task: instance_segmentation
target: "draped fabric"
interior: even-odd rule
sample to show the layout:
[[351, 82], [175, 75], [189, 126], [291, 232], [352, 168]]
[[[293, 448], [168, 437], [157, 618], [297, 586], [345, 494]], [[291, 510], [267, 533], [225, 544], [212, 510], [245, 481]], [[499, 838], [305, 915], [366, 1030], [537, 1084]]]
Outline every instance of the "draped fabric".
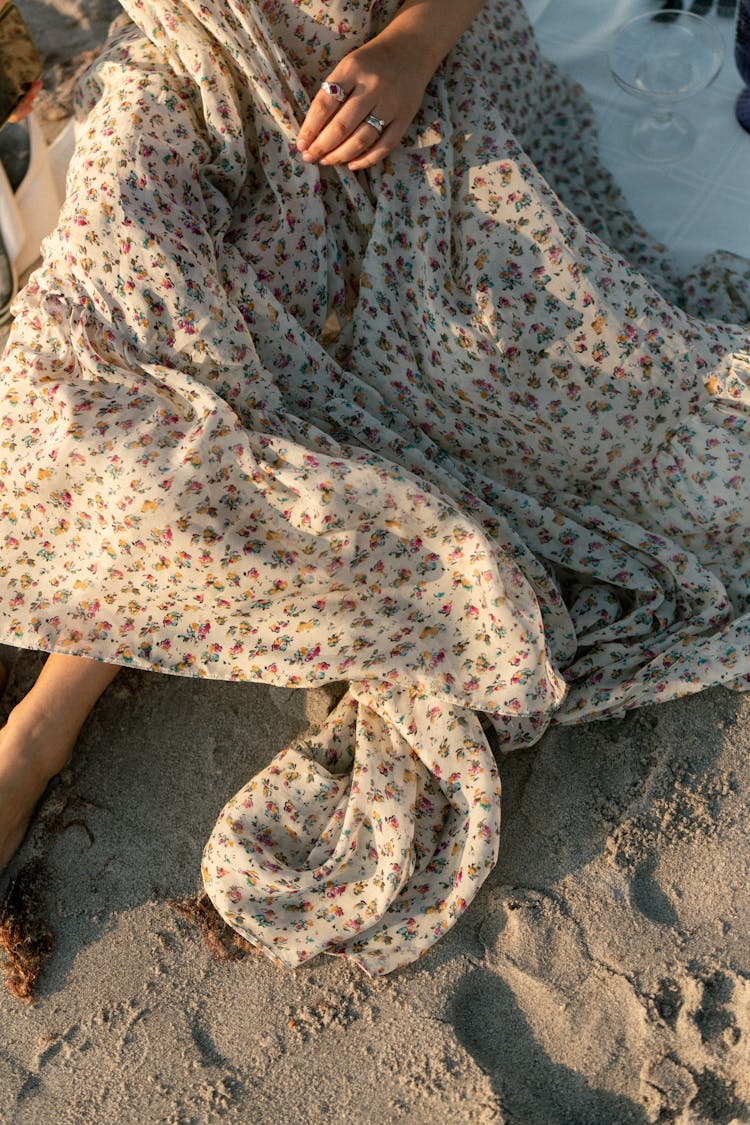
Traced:
[[339, 58], [384, 27], [398, 5], [360, 0], [125, 0], [126, 15], [78, 90], [83, 126], [58, 227], [45, 244], [43, 264], [19, 299], [0, 382], [0, 641], [171, 673], [305, 687], [346, 680], [350, 688], [322, 728], [288, 748], [225, 806], [204, 854], [205, 887], [227, 921], [281, 963], [293, 965], [320, 952], [350, 955], [371, 973], [385, 973], [421, 955], [459, 917], [496, 860], [499, 835], [499, 780], [479, 714], [489, 716], [505, 749], [531, 745], [549, 724], [613, 715], [720, 683], [745, 688], [750, 680], [750, 585], [748, 457], [750, 270], [725, 252], [683, 283], [635, 221], [597, 158], [586, 98], [541, 59], [517, 0], [491, 0], [430, 82], [419, 114], [396, 152], [367, 174], [304, 164], [294, 143], [311, 96]]

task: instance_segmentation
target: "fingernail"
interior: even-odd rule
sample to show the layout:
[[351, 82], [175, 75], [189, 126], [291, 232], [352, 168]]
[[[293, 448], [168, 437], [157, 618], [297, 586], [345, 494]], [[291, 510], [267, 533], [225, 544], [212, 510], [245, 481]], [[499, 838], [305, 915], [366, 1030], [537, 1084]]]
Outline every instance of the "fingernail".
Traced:
[[297, 147], [300, 152], [304, 152], [307, 147], [307, 142], [299, 138], [296, 143]]
[[304, 151], [302, 154], [302, 159], [306, 162], [310, 162], [314, 159], [311, 153]]

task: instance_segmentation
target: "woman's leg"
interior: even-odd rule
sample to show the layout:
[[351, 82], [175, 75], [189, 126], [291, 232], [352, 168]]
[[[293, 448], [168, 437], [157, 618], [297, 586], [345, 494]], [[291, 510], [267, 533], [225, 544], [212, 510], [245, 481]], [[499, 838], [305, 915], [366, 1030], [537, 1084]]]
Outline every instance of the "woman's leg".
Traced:
[[99, 697], [117, 673], [118, 667], [79, 657], [53, 654], [48, 659], [33, 688], [10, 713], [6, 726], [0, 730], [0, 872], [7, 865], [23, 839], [35, 806], [49, 782], [67, 763], [81, 727]]

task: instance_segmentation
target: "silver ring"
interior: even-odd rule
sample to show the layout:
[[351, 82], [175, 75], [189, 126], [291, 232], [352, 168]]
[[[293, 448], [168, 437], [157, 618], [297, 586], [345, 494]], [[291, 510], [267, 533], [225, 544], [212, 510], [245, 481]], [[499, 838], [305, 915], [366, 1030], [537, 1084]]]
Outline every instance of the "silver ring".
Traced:
[[325, 81], [321, 83], [321, 89], [329, 95], [336, 99], [338, 102], [342, 103], [346, 100], [347, 95], [342, 86], [337, 83]]
[[387, 123], [373, 114], [369, 114], [365, 119], [364, 123], [367, 124], [376, 129], [379, 134], [382, 134]]

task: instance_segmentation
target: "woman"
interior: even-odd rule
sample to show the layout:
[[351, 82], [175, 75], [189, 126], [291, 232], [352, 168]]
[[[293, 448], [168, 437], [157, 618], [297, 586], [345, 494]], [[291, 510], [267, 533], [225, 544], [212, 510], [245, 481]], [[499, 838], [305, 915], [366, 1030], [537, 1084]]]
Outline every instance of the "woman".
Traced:
[[[347, 954], [376, 974], [415, 959], [460, 915], [497, 858], [500, 783], [478, 714], [489, 715], [507, 749], [533, 743], [548, 724], [608, 715], [719, 683], [745, 687], [750, 669], [747, 454], [748, 334], [736, 325], [697, 321], [668, 301], [680, 289], [592, 156], [590, 119], [582, 95], [539, 58], [520, 3], [440, 0], [338, 1], [125, 0], [128, 16], [80, 89], [87, 128], [74, 158], [61, 222], [21, 303], [4, 362], [0, 480], [3, 541], [0, 640], [53, 652], [38, 683], [3, 731], [1, 863], [8, 863], [46, 781], [67, 760], [82, 720], [119, 665], [300, 687], [347, 679], [351, 687], [318, 735], [286, 750], [225, 807], [205, 852], [204, 883], [224, 918], [281, 963], [295, 964], [320, 952]], [[726, 255], [686, 290], [695, 309], [747, 321], [744, 265]]]

